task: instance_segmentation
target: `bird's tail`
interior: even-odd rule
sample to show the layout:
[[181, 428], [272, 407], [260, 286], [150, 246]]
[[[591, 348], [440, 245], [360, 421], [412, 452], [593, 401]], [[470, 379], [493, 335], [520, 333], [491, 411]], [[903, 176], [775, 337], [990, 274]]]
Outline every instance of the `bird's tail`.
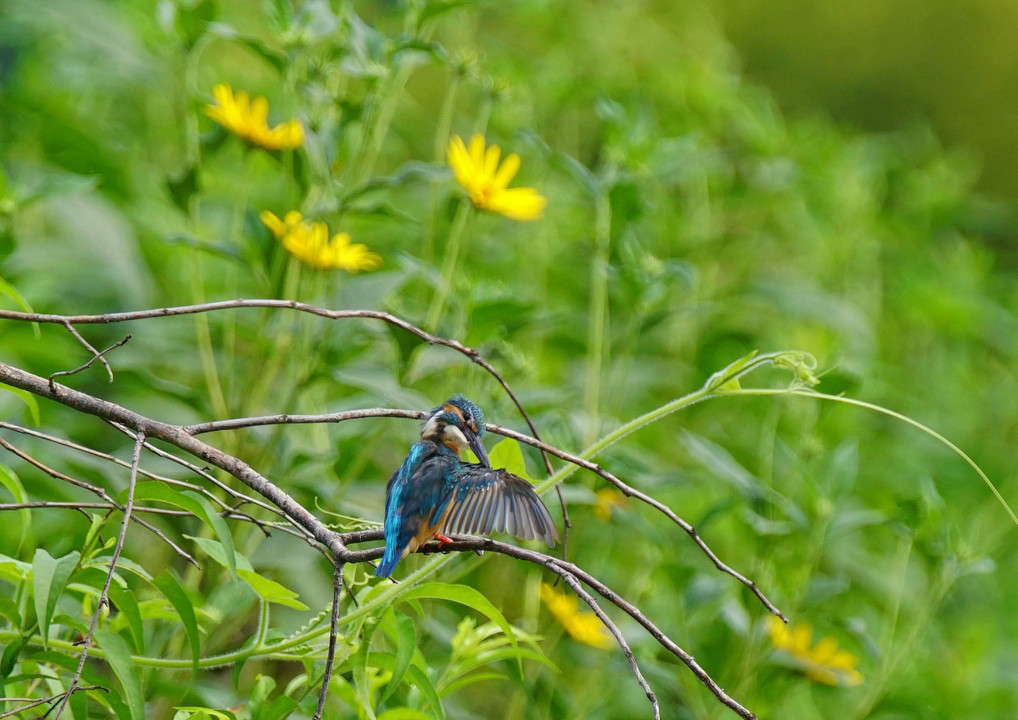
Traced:
[[379, 564], [373, 574], [378, 577], [389, 577], [394, 570], [400, 558], [401, 553], [395, 549], [394, 544], [387, 544], [385, 548], [385, 552]]

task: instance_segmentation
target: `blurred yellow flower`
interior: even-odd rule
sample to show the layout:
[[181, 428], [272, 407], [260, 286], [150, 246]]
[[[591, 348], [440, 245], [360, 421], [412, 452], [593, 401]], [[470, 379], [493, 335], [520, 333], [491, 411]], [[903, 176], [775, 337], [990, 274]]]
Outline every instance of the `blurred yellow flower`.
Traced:
[[589, 611], [581, 611], [578, 607], [578, 599], [573, 595], [558, 591], [547, 583], [542, 583], [540, 589], [540, 597], [555, 618], [571, 637], [579, 641], [600, 649], [609, 649], [612, 645], [613, 639], [604, 626], [594, 613]]
[[266, 98], [259, 96], [250, 101], [248, 94], [242, 91], [235, 95], [228, 84], [217, 84], [212, 91], [217, 104], [205, 106], [205, 114], [231, 132], [251, 143], [270, 150], [288, 150], [300, 147], [304, 141], [304, 128], [297, 119], [292, 119], [271, 128], [267, 124], [268, 104]]
[[262, 221], [289, 252], [304, 264], [319, 269], [342, 269], [352, 273], [362, 270], [373, 270], [380, 266], [382, 261], [380, 255], [370, 252], [364, 244], [352, 244], [349, 233], [338, 233], [329, 240], [329, 230], [326, 223], [319, 221], [306, 221], [298, 211], [290, 211], [281, 219], [269, 211], [264, 211], [259, 215]]
[[448, 149], [448, 162], [457, 181], [466, 190], [475, 206], [480, 209], [499, 213], [514, 220], [523, 221], [535, 220], [541, 217], [546, 205], [546, 199], [532, 187], [508, 188], [509, 183], [519, 170], [521, 158], [515, 153], [507, 156], [499, 167], [500, 149], [497, 145], [486, 146], [483, 136], [476, 134], [470, 139], [469, 150], [459, 136], [452, 136]]
[[808, 678], [829, 685], [854, 687], [863, 683], [864, 677], [856, 668], [857, 659], [852, 653], [838, 648], [837, 641], [832, 637], [826, 636], [812, 648], [812, 630], [808, 624], [802, 623], [792, 627], [788, 626], [777, 617], [771, 616], [767, 621], [768, 632], [775, 648], [791, 657]]
[[607, 522], [611, 519], [613, 509], [620, 508], [626, 504], [627, 498], [620, 492], [613, 488], [602, 488], [595, 493], [594, 513], [597, 518], [602, 521]]

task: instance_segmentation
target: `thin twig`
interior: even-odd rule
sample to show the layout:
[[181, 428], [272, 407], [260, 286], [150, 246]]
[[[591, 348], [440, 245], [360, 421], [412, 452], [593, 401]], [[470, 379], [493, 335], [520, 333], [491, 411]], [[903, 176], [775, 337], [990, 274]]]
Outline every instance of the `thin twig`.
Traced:
[[655, 694], [642, 673], [630, 647], [617, 626], [598, 604], [591, 594], [584, 590], [577, 580], [572, 574], [554, 565], [550, 566], [579, 597], [583, 599], [614, 637], [622, 650], [638, 682], [643, 689], [652, 706], [654, 720], [660, 720], [660, 707]]
[[[512, 400], [536, 437], [537, 431], [519, 399], [502, 376], [475, 350], [459, 342], [432, 334], [398, 317], [386, 312], [366, 310], [332, 310], [290, 300], [268, 299], [237, 299], [184, 306], [159, 308], [147, 310], [93, 315], [61, 315], [0, 310], [0, 319], [6, 319], [44, 323], [56, 323], [64, 325], [91, 324], [106, 324], [160, 317], [166, 317], [244, 308], [266, 308], [289, 309], [333, 320], [358, 318], [379, 320], [409, 332], [429, 344], [444, 346], [459, 352], [491, 374], [500, 384]], [[550, 463], [546, 458], [548, 472], [553, 473]]]
[[332, 674], [338, 635], [339, 604], [344, 583], [343, 574], [344, 562], [336, 560], [334, 564], [334, 587], [331, 614], [329, 645], [319, 698], [313, 720], [321, 720]]
[[26, 698], [4, 698], [6, 702], [15, 701], [24, 701], [28, 703], [22, 706], [0, 714], [0, 720], [17, 715], [35, 707], [53, 702], [73, 692], [85, 692], [93, 690], [100, 690], [108, 693], [109, 689], [100, 685], [90, 685], [86, 686], [82, 686], [45, 698], [35, 700], [31, 700]]
[[77, 668], [68, 686], [67, 693], [58, 706], [53, 720], [58, 720], [77, 684], [81, 677], [87, 657], [103, 606], [108, 603], [108, 593], [125, 540], [133, 508], [135, 487], [137, 483], [138, 468], [144, 441], [144, 433], [139, 433], [136, 439], [132, 457], [127, 499], [119, 533], [110, 561], [110, 567], [91, 622], [89, 630], [82, 644], [82, 650]]
[[127, 343], [132, 337], [129, 333], [122, 340], [112, 345], [101, 351], [98, 351], [81, 335], [77, 331], [70, 322], [65, 321], [60, 323], [87, 349], [92, 353], [92, 358], [86, 363], [72, 370], [55, 372], [48, 377], [52, 384], [54, 377], [72, 375], [82, 371], [88, 368], [98, 360], [106, 369], [110, 383], [114, 382], [113, 372], [111, 367], [105, 357], [107, 353]]
[[[57, 503], [48, 503], [43, 507], [67, 507], [80, 510], [85, 514], [82, 508], [97, 507], [102, 507], [124, 511], [125, 507], [119, 503], [102, 488], [90, 484], [76, 479], [49, 467], [8, 442], [0, 436], [0, 446], [12, 453], [54, 478], [85, 489], [103, 499], [106, 503], [100, 504], [93, 504], [76, 502], [63, 504]], [[188, 553], [159, 529], [139, 517], [131, 517], [132, 521], [140, 525], [154, 534], [166, 543], [181, 557], [196, 567], [201, 568], [200, 564]], [[0, 509], [23, 509], [13, 505], [3, 505]], [[26, 508], [33, 507], [34, 503], [22, 503]]]
[[[219, 488], [243, 504], [252, 504], [284, 518], [285, 514], [277, 507], [253, 497], [244, 494], [232, 488], [211, 474], [208, 470], [146, 442], [146, 449], [157, 456], [175, 463], [185, 468]], [[110, 422], [111, 425], [129, 437], [134, 437], [134, 432], [122, 423]], [[216, 498], [224, 508], [231, 507]], [[253, 522], [259, 522], [252, 517]]]
[[[139, 468], [139, 474], [147, 478], [171, 485], [183, 487], [201, 494], [219, 506], [223, 510], [220, 514], [226, 517], [236, 517], [256, 525], [267, 535], [269, 529], [278, 529], [279, 525], [275, 525], [246, 514], [227, 503], [203, 486], [159, 474]], [[0, 428], [9, 430], [40, 439], [129, 468], [129, 463], [110, 454], [54, 436], [0, 420]], [[213, 477], [211, 481], [222, 487], [241, 502], [258, 504], [284, 518], [283, 514], [276, 508], [230, 488]], [[168, 453], [146, 442], [146, 449], [161, 457], [173, 457]], [[133, 439], [135, 435], [121, 426], [120, 430]], [[90, 485], [80, 485], [93, 492], [101, 489]]]
[[288, 494], [241, 460], [191, 436], [180, 427], [157, 421], [118, 405], [56, 383], [52, 389], [46, 380], [36, 375], [0, 362], [0, 383], [20, 388], [39, 396], [54, 400], [83, 413], [95, 416], [109, 423], [143, 433], [145, 437], [159, 439], [225, 471], [274, 504], [280, 513], [338, 558], [346, 551], [339, 536], [321, 522]]
[[627, 484], [598, 464], [563, 451], [536, 439], [506, 428], [488, 425], [488, 429], [493, 432], [542, 449], [555, 456], [595, 473], [619, 489], [624, 495], [635, 498], [656, 509], [670, 519], [691, 537], [694, 542], [711, 561], [719, 571], [731, 576], [751, 590], [769, 612], [787, 623], [787, 617], [769, 600], [756, 583], [732, 568], [721, 560], [707, 544], [692, 525], [678, 515], [665, 504]]

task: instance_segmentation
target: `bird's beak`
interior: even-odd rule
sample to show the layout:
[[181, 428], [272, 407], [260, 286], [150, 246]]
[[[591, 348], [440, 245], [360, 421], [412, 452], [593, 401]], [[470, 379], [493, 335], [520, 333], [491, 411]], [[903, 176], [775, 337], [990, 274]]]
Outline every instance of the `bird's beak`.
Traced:
[[490, 468], [490, 462], [485, 448], [480, 438], [468, 428], [464, 428], [469, 447], [477, 458], [481, 465]]

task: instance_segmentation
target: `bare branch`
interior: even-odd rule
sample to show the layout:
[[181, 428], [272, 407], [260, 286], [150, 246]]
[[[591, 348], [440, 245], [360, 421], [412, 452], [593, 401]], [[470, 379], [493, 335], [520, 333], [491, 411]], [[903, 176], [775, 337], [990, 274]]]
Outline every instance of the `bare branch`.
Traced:
[[72, 370], [55, 372], [48, 377], [51, 383], [55, 377], [62, 376], [73, 375], [86, 369], [92, 365], [96, 360], [100, 361], [105, 368], [107, 372], [110, 384], [114, 381], [113, 372], [108, 362], [104, 356], [109, 352], [127, 343], [132, 337], [129, 333], [122, 340], [108, 347], [102, 351], [98, 351], [81, 335], [77, 331], [70, 322], [65, 321], [61, 324], [87, 349], [92, 353], [92, 358], [86, 363]]
[[339, 605], [344, 582], [343, 574], [344, 562], [336, 561], [334, 565], [334, 586], [331, 615], [329, 645], [319, 698], [313, 720], [321, 720], [332, 674], [338, 634]]
[[588, 592], [584, 590], [577, 580], [572, 574], [560, 569], [555, 566], [550, 566], [579, 597], [583, 599], [615, 638], [623, 652], [638, 682], [644, 690], [652, 706], [654, 719], [660, 720], [660, 708], [656, 696], [641, 671], [629, 645], [622, 635], [620, 630]]
[[110, 567], [93, 616], [88, 633], [82, 643], [82, 650], [77, 668], [68, 687], [66, 694], [58, 706], [53, 720], [58, 720], [77, 684], [81, 677], [87, 657], [103, 606], [108, 603], [108, 593], [125, 540], [131, 516], [134, 500], [134, 493], [137, 482], [138, 468], [144, 440], [144, 433], [139, 433], [136, 440], [132, 457], [127, 500], [124, 509], [124, 515], [110, 562]]
[[[27, 508], [36, 506], [57, 507], [66, 507], [80, 510], [85, 514], [82, 508], [99, 507], [124, 511], [125, 507], [117, 502], [104, 489], [76, 479], [51, 468], [7, 442], [4, 438], [0, 437], [0, 446], [54, 478], [85, 489], [106, 501], [101, 504], [94, 504], [75, 502], [63, 504], [59, 503], [47, 503], [43, 505], [38, 505], [34, 503], [26, 503], [20, 504]], [[160, 530], [139, 517], [132, 517], [131, 520], [150, 531], [166, 543], [181, 557], [196, 567], [200, 568], [198, 562], [189, 554]], [[1, 505], [0, 509], [22, 509], [16, 505]]]
[[84, 692], [92, 690], [100, 690], [104, 692], [109, 692], [108, 688], [100, 685], [90, 685], [86, 686], [80, 686], [52, 696], [35, 700], [24, 698], [3, 698], [7, 702], [26, 702], [27, 704], [21, 706], [0, 714], [0, 720], [17, 715], [35, 707], [53, 702], [69, 695], [74, 692]]
[[506, 428], [489, 424], [488, 430], [541, 449], [562, 459], [595, 473], [619, 489], [624, 495], [635, 498], [656, 509], [671, 520], [690, 536], [703, 553], [708, 557], [718, 570], [731, 576], [750, 589], [762, 604], [774, 615], [787, 623], [788, 619], [766, 596], [756, 583], [724, 563], [705, 542], [693, 526], [660, 501], [628, 485], [598, 464], [577, 456], [567, 453], [536, 439]]
[[98, 417], [114, 425], [118, 424], [145, 435], [168, 443], [227, 472], [274, 504], [284, 515], [330, 551], [334, 557], [341, 557], [345, 550], [339, 536], [323, 524], [288, 494], [240, 460], [191, 436], [180, 427], [156, 421], [115, 404], [55, 383], [52, 389], [43, 378], [0, 362], [0, 383], [9, 384], [45, 398], [51, 399], [84, 413]]

